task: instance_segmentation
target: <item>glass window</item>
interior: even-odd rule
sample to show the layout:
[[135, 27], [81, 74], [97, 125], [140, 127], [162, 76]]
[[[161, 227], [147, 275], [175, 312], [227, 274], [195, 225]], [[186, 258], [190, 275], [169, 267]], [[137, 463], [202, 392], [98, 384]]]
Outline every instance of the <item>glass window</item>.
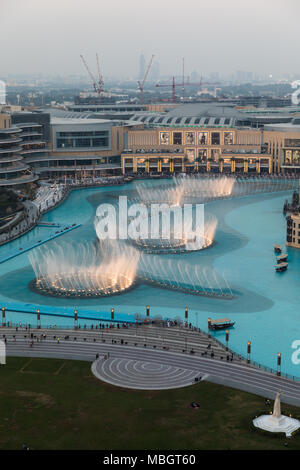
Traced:
[[211, 135], [211, 141], [212, 145], [220, 145], [220, 133], [218, 132], [212, 132]]
[[187, 149], [186, 152], [186, 157], [189, 163], [190, 162], [194, 162], [195, 160], [195, 149]]
[[198, 149], [198, 159], [201, 161], [206, 162], [207, 158], [207, 149]]
[[182, 132], [174, 132], [173, 135], [173, 144], [176, 145], [182, 145]]
[[293, 150], [293, 164], [300, 164], [300, 151], [298, 150]]
[[300, 147], [300, 139], [285, 139], [285, 147]]
[[198, 145], [208, 145], [208, 133], [206, 132], [199, 132], [198, 135]]
[[285, 159], [284, 159], [286, 164], [291, 164], [292, 162], [292, 151], [290, 150], [285, 150]]
[[219, 160], [220, 154], [221, 153], [220, 149], [212, 149], [211, 152], [211, 159], [216, 162]]
[[185, 143], [189, 145], [191, 145], [195, 144], [195, 133], [193, 132], [186, 132], [185, 135]]

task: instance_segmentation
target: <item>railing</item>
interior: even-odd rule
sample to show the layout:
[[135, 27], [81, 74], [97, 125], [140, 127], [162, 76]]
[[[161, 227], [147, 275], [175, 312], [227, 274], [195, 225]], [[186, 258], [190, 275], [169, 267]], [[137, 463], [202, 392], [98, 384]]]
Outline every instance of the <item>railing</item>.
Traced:
[[[37, 330], [43, 332], [43, 330], [52, 330], [56, 335], [64, 331], [72, 331], [77, 334], [81, 333], [102, 333], [101, 342], [107, 342], [104, 340], [105, 334], [115, 335], [115, 338], [109, 338], [112, 342], [112, 344], [116, 344], [117, 336], [121, 336], [121, 331], [131, 331], [135, 330], [136, 333], [131, 336], [131, 338], [136, 338], [137, 332], [141, 326], [148, 327], [142, 321], [137, 323], [123, 323], [119, 322], [119, 327], [117, 321], [114, 321], [115, 325], [108, 320], [97, 324], [96, 320], [92, 325], [82, 324], [74, 325], [66, 325], [58, 327], [54, 325], [33, 326], [32, 324], [23, 324], [11, 322], [7, 322], [2, 328], [7, 328], [11, 329], [16, 328], [20, 331], [29, 333]], [[280, 378], [285, 378], [296, 382], [300, 381], [300, 377], [295, 376], [287, 373], [280, 372], [278, 376], [278, 371], [270, 367], [245, 357], [245, 356], [234, 351], [225, 345], [211, 334], [192, 325], [187, 326], [177, 323], [176, 325], [181, 333], [195, 332], [201, 334], [219, 346], [227, 360], [229, 356], [246, 366], [252, 367], [267, 372]], [[173, 341], [169, 338], [158, 334], [148, 336], [144, 328], [141, 335], [143, 339], [142, 343], [153, 341], [154, 339], [162, 343], [162, 349], [169, 351], [171, 346], [165, 346]], [[160, 324], [156, 323], [152, 323], [153, 319], [148, 321], [157, 328], [161, 328], [161, 332], [166, 331], [172, 331], [172, 325], [169, 329], [167, 326], [167, 321], [162, 321]], [[187, 344], [192, 345], [191, 337], [181, 336], [182, 343], [185, 347], [184, 351], [188, 354]], [[223, 360], [215, 354], [213, 357], [214, 360]], [[196, 356], [196, 352], [192, 347], [190, 353]], [[124, 339], [120, 344], [129, 344]], [[209, 354], [204, 357], [210, 359]], [[134, 345], [139, 344], [135, 341]], [[83, 338], [85, 342], [87, 338]]]

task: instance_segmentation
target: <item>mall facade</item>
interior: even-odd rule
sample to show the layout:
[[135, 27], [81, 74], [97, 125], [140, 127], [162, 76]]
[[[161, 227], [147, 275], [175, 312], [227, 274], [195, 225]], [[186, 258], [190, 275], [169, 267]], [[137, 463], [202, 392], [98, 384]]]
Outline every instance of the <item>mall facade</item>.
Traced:
[[[2, 114], [2, 126], [7, 128], [2, 134], [2, 159], [2, 181], [22, 177], [29, 180], [48, 179], [65, 180], [69, 178], [79, 180], [115, 175], [194, 173], [251, 174], [300, 174], [300, 107], [286, 107], [282, 109], [238, 109], [229, 103], [193, 103], [173, 106], [160, 105], [144, 106], [122, 105], [84, 108], [72, 107], [68, 110], [52, 108]], [[10, 133], [14, 140], [3, 142]], [[13, 130], [8, 131], [8, 124]]]
[[153, 172], [164, 173], [185, 172], [183, 173], [197, 172], [228, 173], [272, 173], [273, 158], [263, 141], [263, 132], [259, 129], [246, 129], [206, 127], [195, 127], [189, 128], [178, 127], [174, 128], [138, 129], [128, 131], [128, 149], [121, 154], [122, 174], [130, 173]]

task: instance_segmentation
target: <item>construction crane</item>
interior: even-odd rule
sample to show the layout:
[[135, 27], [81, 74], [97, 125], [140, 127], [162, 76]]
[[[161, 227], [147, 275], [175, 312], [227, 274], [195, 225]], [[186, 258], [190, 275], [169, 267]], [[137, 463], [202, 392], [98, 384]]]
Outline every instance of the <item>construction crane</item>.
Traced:
[[220, 82], [203, 82], [201, 77], [201, 79], [199, 83], [191, 83], [188, 79], [185, 83], [184, 80], [184, 73], [183, 71], [183, 76], [182, 83], [176, 83], [175, 81], [175, 77], [173, 76], [171, 84], [156, 84], [156, 87], [172, 87], [172, 96], [171, 100], [174, 104], [176, 100], [176, 87], [181, 87], [182, 89], [182, 98], [184, 98], [184, 91], [186, 86], [198, 86], [200, 87], [204, 85], [216, 85]]
[[154, 56], [155, 55], [152, 55], [147, 67], [144, 77], [142, 81], [143, 82], [138, 81], [138, 87], [140, 91], [140, 104], [143, 104], [143, 93], [144, 85], [145, 83], [150, 70]]
[[102, 73], [101, 75], [100, 70], [98, 54], [96, 53], [97, 68], [98, 72], [98, 83], [100, 91], [100, 93], [104, 91], [104, 83]]
[[101, 94], [104, 90], [104, 87], [103, 78], [100, 72], [98, 54], [96, 54], [96, 58], [98, 73], [98, 81], [97, 81], [92, 73], [89, 68], [82, 54], [80, 56], [85, 67], [90, 77], [95, 91], [98, 95], [98, 101], [100, 104]]

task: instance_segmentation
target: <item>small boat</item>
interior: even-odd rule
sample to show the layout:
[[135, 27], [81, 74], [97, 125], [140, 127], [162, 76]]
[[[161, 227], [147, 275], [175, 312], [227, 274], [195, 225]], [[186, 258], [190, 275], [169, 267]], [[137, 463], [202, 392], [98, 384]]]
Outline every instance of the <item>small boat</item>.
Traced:
[[282, 246], [280, 244], [276, 244], [275, 243], [274, 248], [275, 253], [281, 253], [282, 251]]
[[281, 272], [286, 271], [287, 267], [288, 267], [288, 263], [286, 262], [282, 262], [278, 264], [275, 267], [276, 272]]
[[282, 254], [276, 257], [278, 263], [284, 262], [287, 261], [288, 257], [288, 255], [289, 254], [285, 253], [283, 254]]
[[234, 322], [227, 318], [212, 320], [209, 317], [208, 322], [208, 328], [211, 330], [217, 330], [226, 329], [234, 326], [235, 322]]

